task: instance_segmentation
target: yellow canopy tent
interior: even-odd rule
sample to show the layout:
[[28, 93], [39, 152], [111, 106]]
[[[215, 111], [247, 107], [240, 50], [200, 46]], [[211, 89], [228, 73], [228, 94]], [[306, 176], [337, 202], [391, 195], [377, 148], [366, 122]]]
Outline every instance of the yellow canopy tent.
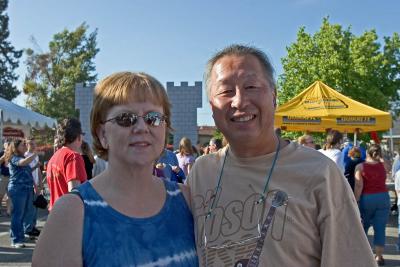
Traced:
[[392, 125], [390, 113], [376, 109], [356, 101], [339, 93], [320, 81], [316, 81], [309, 87], [288, 102], [278, 107], [275, 114], [275, 127], [283, 130], [292, 131], [324, 132], [328, 129], [334, 129], [343, 132], [359, 132], [382, 131], [390, 129]]

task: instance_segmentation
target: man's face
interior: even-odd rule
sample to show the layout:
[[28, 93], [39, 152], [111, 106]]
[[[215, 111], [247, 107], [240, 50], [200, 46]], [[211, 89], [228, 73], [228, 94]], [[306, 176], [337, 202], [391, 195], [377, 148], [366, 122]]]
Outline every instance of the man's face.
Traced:
[[210, 103], [216, 125], [226, 137], [231, 146], [241, 146], [251, 145], [253, 148], [259, 146], [261, 150], [267, 141], [269, 142], [274, 133], [275, 94], [268, 82], [263, 69], [257, 58], [251, 55], [241, 56], [230, 55], [219, 59], [213, 67], [210, 79]]

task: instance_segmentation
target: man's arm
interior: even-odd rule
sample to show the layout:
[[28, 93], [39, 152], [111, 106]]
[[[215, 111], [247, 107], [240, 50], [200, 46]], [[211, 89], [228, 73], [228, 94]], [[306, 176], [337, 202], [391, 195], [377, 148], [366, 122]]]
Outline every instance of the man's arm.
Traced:
[[3, 164], [5, 161], [5, 152], [0, 158], [0, 164]]

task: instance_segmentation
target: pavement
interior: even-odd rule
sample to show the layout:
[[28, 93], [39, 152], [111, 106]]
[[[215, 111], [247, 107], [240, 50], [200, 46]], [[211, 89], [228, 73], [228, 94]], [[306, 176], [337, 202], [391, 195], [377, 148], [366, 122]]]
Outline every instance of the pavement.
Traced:
[[[10, 217], [1, 216], [0, 219], [0, 266], [16, 266], [20, 267], [31, 266], [31, 262], [33, 251], [35, 247], [35, 240], [29, 240], [25, 243], [27, 248], [17, 249], [10, 247], [9, 231], [10, 223]], [[384, 256], [385, 260], [385, 266], [396, 266], [400, 267], [400, 252], [397, 251], [396, 244], [398, 237], [398, 215], [391, 215], [386, 228], [386, 243]], [[39, 209], [37, 228], [42, 229], [45, 223], [48, 214], [46, 210]], [[372, 242], [373, 232], [371, 228], [368, 235], [370, 242]], [[5, 212], [4, 207], [1, 211]]]
[[[31, 262], [33, 251], [35, 247], [35, 240], [27, 240], [25, 243], [26, 247], [20, 249], [12, 248], [10, 245], [9, 231], [10, 227], [10, 217], [1, 216], [0, 219], [0, 266], [16, 266], [20, 267], [31, 266]], [[48, 212], [40, 208], [38, 214], [37, 228], [41, 230], [45, 223], [47, 216]], [[5, 213], [4, 207], [1, 211]]]

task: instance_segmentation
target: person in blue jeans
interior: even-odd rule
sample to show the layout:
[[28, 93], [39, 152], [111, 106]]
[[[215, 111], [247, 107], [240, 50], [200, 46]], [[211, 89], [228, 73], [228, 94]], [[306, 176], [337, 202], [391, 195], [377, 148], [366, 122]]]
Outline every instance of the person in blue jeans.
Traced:
[[9, 161], [10, 178], [8, 186], [8, 191], [12, 204], [10, 235], [11, 241], [11, 246], [17, 248], [21, 248], [25, 247], [24, 241], [25, 237], [24, 235], [25, 229], [29, 227], [28, 225], [24, 225], [24, 222], [32, 221], [33, 215], [31, 206], [33, 205], [33, 184], [32, 169], [29, 165], [35, 158], [38, 154], [34, 153], [25, 159], [24, 154], [27, 150], [26, 144], [23, 140], [13, 140], [7, 148], [5, 158], [8, 163]]
[[380, 145], [374, 144], [368, 148], [366, 161], [357, 165], [355, 171], [355, 187], [354, 192], [356, 200], [359, 201], [360, 211], [363, 225], [366, 235], [371, 225], [373, 226], [374, 232], [375, 259], [378, 265], [381, 266], [385, 264], [383, 254], [385, 243], [385, 229], [388, 219], [390, 211], [390, 199], [387, 188], [385, 183], [386, 179], [386, 172], [382, 158], [382, 151]]

